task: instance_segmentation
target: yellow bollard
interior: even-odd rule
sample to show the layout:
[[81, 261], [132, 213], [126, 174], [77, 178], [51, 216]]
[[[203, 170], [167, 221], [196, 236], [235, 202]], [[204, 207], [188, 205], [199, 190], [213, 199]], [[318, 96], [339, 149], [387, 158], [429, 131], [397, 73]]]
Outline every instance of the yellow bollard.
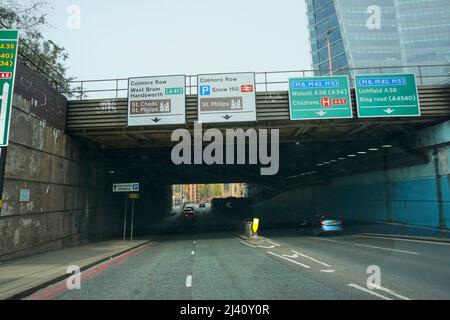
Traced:
[[252, 237], [258, 237], [257, 232], [259, 228], [259, 220], [258, 218], [254, 218], [253, 220], [252, 227], [253, 234]]

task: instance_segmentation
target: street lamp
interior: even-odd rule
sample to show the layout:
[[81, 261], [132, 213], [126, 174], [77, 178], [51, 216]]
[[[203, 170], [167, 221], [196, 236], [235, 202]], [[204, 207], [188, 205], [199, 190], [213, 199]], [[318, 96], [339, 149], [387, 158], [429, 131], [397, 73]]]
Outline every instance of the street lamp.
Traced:
[[331, 45], [330, 37], [331, 33], [337, 29], [337, 27], [329, 29], [328, 29], [326, 33], [326, 38], [328, 54], [329, 70], [329, 75], [332, 76], [333, 76], [332, 60]]

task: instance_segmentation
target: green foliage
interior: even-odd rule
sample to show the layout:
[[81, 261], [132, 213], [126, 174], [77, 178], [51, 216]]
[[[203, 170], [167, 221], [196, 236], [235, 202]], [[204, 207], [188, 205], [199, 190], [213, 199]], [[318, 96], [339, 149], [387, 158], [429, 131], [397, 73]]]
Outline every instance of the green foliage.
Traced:
[[63, 47], [59, 46], [52, 41], [44, 38], [42, 30], [50, 26], [47, 20], [46, 10], [53, 9], [48, 2], [33, 0], [34, 1], [11, 0], [0, 0], [0, 27], [8, 29], [19, 29], [21, 42], [19, 46], [19, 59], [39, 74], [43, 78], [55, 87], [64, 90], [68, 88], [68, 81], [72, 80], [67, 78], [64, 63], [68, 59], [68, 55]]

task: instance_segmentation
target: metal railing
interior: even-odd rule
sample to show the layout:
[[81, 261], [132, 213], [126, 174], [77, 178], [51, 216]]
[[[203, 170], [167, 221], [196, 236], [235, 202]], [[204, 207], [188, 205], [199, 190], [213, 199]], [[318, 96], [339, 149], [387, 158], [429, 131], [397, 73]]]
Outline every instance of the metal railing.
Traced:
[[[333, 75], [349, 75], [350, 86], [354, 87], [354, 76], [360, 74], [379, 74], [402, 73], [412, 73], [416, 75], [416, 81], [419, 86], [430, 85], [443, 85], [450, 84], [450, 64], [399, 66], [390, 66], [359, 68], [347, 68], [337, 69], [333, 71]], [[120, 78], [116, 79], [82, 80], [69, 82], [70, 90], [61, 92], [77, 100], [96, 99], [111, 99], [126, 98], [128, 90], [128, 78]], [[297, 77], [302, 78], [316, 76], [328, 76], [328, 70], [312, 70], [269, 71], [265, 72], [255, 72], [255, 76], [256, 92], [283, 91], [288, 91], [288, 79]], [[185, 89], [187, 94], [193, 95], [197, 95], [197, 75], [186, 75]]]
[[[52, 87], [61, 92], [67, 91], [67, 87], [70, 86], [70, 81], [63, 75], [52, 65], [39, 53], [34, 49], [25, 41], [19, 37], [19, 41], [18, 60], [22, 63], [26, 65], [31, 69], [36, 72], [45, 80], [49, 82], [52, 86]], [[8, 26], [1, 21], [0, 22], [0, 29], [8, 29]], [[22, 48], [25, 48], [27, 52], [26, 54]]]

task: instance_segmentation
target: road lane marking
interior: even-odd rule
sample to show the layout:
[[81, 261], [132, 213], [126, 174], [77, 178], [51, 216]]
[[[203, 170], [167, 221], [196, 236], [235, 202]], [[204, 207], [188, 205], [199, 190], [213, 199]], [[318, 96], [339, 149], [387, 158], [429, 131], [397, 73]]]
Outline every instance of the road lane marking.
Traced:
[[284, 257], [281, 255], [279, 255], [269, 251], [267, 251], [267, 253], [275, 256], [288, 261], [301, 266], [308, 269], [311, 267], [307, 265], [306, 265], [291, 259]]
[[269, 246], [260, 246], [262, 245], [255, 246], [247, 243], [243, 241], [240, 241], [241, 243], [251, 247], [254, 248], [258, 248], [271, 249], [275, 248], [275, 245]]
[[191, 251], [191, 255], [195, 255], [195, 251], [193, 251], [195, 250]]
[[196, 243], [195, 239], [193, 242], [194, 246]]
[[339, 243], [339, 241], [329, 239], [319, 238], [314, 237], [310, 237], [308, 238], [315, 239], [325, 241], [335, 243]]
[[186, 287], [188, 287], [188, 288], [192, 286], [192, 275], [188, 275], [186, 279]]
[[373, 291], [369, 289], [367, 289], [358, 285], [354, 284], [349, 284], [346, 286], [352, 287], [354, 288], [362, 291], [373, 295], [383, 299], [386, 300], [392, 300], [391, 298], [384, 296]]
[[410, 299], [406, 297], [399, 294], [398, 294], [392, 290], [385, 288], [381, 286], [371, 284], [372, 288], [374, 288], [388, 293], [398, 298], [405, 300], [410, 300]]
[[352, 245], [363, 247], [376, 249], [383, 250], [391, 251], [396, 252], [409, 254], [418, 255], [420, 254], [416, 252], [402, 250], [396, 249], [387, 248], [375, 246], [360, 244], [355, 243]]
[[333, 273], [336, 271], [334, 270], [330, 270], [326, 269], [328, 270], [320, 270], [320, 272], [329, 273]]
[[333, 266], [330, 265], [313, 258], [306, 255], [298, 252], [294, 250], [291, 251], [298, 255], [299, 255], [317, 263], [329, 268]]
[[281, 245], [274, 242], [268, 239], [266, 239], [268, 242], [278, 247], [282, 246]]
[[414, 242], [432, 244], [443, 245], [450, 246], [450, 243], [439, 242], [435, 241], [430, 241], [422, 240], [410, 239], [391, 237], [376, 236], [362, 235], [353, 235], [351, 236], [356, 237], [368, 238], [379, 239], [398, 240], [401, 241]]

